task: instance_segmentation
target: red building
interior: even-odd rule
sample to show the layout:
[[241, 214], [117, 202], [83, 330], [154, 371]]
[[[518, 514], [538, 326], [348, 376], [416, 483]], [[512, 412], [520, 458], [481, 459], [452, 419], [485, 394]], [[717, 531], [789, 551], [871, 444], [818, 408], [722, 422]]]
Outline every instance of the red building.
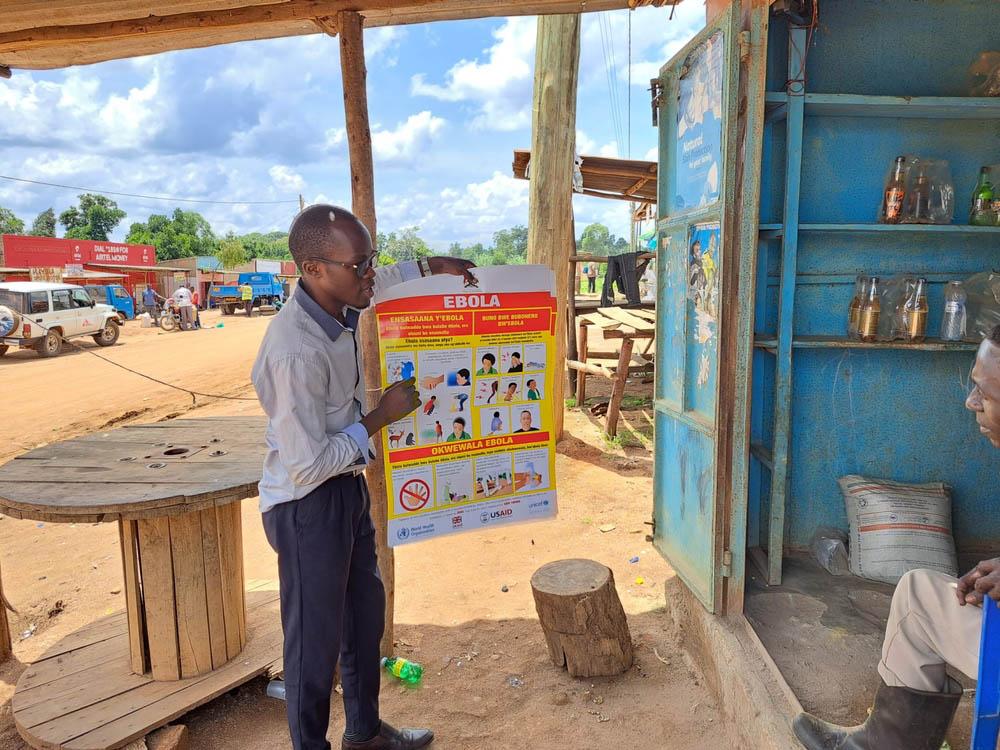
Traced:
[[80, 279], [112, 278], [127, 288], [135, 296], [148, 282], [158, 288], [162, 286], [160, 276], [179, 270], [156, 265], [156, 249], [152, 246], [109, 242], [15, 235], [0, 235], [0, 268], [5, 268], [4, 275], [7, 281], [30, 280], [33, 269], [61, 269], [69, 282], [80, 283]]

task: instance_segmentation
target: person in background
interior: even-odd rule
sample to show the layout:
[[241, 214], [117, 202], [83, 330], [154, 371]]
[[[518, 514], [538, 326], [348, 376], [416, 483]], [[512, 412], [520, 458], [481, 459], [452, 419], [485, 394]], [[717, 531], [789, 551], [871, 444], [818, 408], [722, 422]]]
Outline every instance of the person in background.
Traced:
[[173, 294], [174, 305], [178, 308], [180, 315], [180, 330], [192, 330], [194, 323], [194, 310], [192, 302], [190, 289], [182, 285], [177, 287]]
[[150, 315], [154, 321], [158, 323], [161, 309], [160, 304], [165, 301], [164, 297], [156, 292], [153, 288], [151, 284], [147, 283], [145, 289], [142, 293], [142, 302], [144, 311]]
[[477, 376], [482, 376], [497, 375], [497, 370], [495, 369], [496, 357], [491, 353], [485, 353], [482, 358], [482, 366], [476, 373]]
[[239, 286], [241, 296], [241, 300], [244, 306], [247, 317], [252, 317], [253, 303], [253, 287], [248, 283]]
[[376, 268], [377, 256], [367, 227], [347, 209], [316, 203], [297, 214], [289, 231], [289, 249], [302, 275], [298, 288], [267, 328], [252, 373], [252, 381], [268, 421], [265, 438], [267, 449], [259, 489], [263, 528], [270, 546], [277, 551], [287, 718], [294, 750], [330, 750], [327, 738], [335, 671], [339, 660], [346, 726], [340, 745], [343, 750], [415, 750], [431, 743], [434, 734], [427, 730], [394, 728], [380, 718], [380, 641], [384, 631], [385, 593], [377, 565], [375, 534], [364, 470], [373, 454], [373, 440], [387, 426], [414, 412], [421, 405], [413, 378], [389, 386], [374, 409], [366, 412], [367, 393], [357, 333], [360, 315], [386, 287], [427, 274], [454, 274], [474, 283], [470, 262], [444, 256]]
[[511, 354], [511, 362], [507, 372], [510, 373], [519, 373], [523, 371], [523, 364], [522, 364], [520, 352], [515, 352]]
[[435, 421], [435, 430], [436, 442], [441, 442], [443, 435], [443, 428], [440, 421]]
[[[957, 580], [943, 573], [924, 569], [911, 570], [902, 576], [894, 592], [878, 671], [881, 679], [869, 717], [861, 726], [845, 727], [830, 724], [806, 712], [794, 719], [794, 732], [804, 747], [810, 750], [939, 750], [963, 693], [962, 685], [946, 673], [949, 666], [974, 679], [978, 673], [983, 604], [986, 596], [1000, 603], [1000, 557], [979, 562], [975, 568]], [[974, 414], [981, 433], [995, 448], [1000, 448], [1000, 325], [979, 346], [971, 377], [973, 385], [964, 405]]]
[[491, 434], [500, 434], [503, 430], [503, 421], [499, 411], [495, 411], [492, 418], [491, 423]]
[[523, 410], [519, 415], [520, 428], [514, 431], [514, 433], [522, 433], [538, 431], [538, 428], [532, 426], [532, 416], [531, 412], [527, 410]]
[[597, 264], [594, 262], [590, 262], [587, 267], [586, 272], [588, 284], [588, 293], [596, 293], [596, 282], [598, 273], [597, 270]]
[[201, 329], [200, 316], [200, 293], [195, 285], [188, 285], [191, 292], [192, 303], [194, 310], [194, 327], [197, 329]]

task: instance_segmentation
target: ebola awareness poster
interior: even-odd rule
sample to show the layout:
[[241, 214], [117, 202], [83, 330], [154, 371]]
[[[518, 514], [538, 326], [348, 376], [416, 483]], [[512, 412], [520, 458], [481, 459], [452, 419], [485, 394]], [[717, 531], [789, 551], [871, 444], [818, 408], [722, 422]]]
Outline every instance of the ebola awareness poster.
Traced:
[[415, 376], [421, 404], [415, 413], [385, 428], [382, 439], [389, 501], [388, 534], [390, 547], [457, 532], [554, 517], [556, 513], [555, 449], [551, 387], [553, 381], [556, 321], [553, 271], [543, 266], [474, 268], [479, 287], [466, 287], [462, 277], [443, 275], [418, 279], [389, 288], [376, 305], [384, 386]]

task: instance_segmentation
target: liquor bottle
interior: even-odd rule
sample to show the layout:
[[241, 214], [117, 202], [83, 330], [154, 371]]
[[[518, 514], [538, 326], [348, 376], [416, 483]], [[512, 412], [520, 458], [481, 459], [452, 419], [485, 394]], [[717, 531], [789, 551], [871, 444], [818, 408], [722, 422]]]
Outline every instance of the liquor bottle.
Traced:
[[906, 169], [904, 156], [897, 156], [890, 179], [885, 188], [880, 222], [888, 224], [897, 224], [901, 222], [905, 193], [905, 175]]
[[872, 342], [877, 339], [878, 325], [880, 314], [880, 300], [879, 279], [876, 275], [869, 280], [866, 290], [862, 307], [860, 311], [858, 329], [859, 338], [866, 342]]
[[926, 292], [926, 278], [919, 278], [913, 291], [905, 303], [907, 329], [905, 335], [909, 341], [920, 342], [925, 339], [928, 308]]
[[931, 208], [931, 190], [930, 181], [924, 169], [920, 168], [914, 187], [907, 196], [905, 216], [906, 222], [911, 223], [926, 224], [933, 223], [933, 216]]
[[980, 171], [979, 179], [973, 194], [969, 224], [980, 226], [992, 226], [996, 224], [996, 216], [993, 208], [995, 195], [993, 186], [990, 180], [990, 168], [983, 166]]
[[849, 313], [848, 336], [851, 338], [857, 338], [859, 329], [860, 312], [863, 303], [866, 285], [866, 276], [857, 275], [854, 291], [854, 295], [849, 305]]
[[941, 328], [941, 339], [947, 341], [959, 341], [964, 338], [966, 331], [966, 302], [967, 296], [960, 281], [950, 281], [945, 290], [945, 305]]

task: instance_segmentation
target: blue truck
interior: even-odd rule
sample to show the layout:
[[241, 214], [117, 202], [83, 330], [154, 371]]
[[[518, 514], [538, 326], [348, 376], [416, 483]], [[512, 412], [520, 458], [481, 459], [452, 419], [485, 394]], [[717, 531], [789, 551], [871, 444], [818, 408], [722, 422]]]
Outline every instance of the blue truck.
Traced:
[[134, 299], [124, 287], [118, 284], [88, 284], [83, 286], [93, 300], [98, 303], [107, 304], [115, 308], [122, 323], [136, 318], [136, 307]]
[[253, 289], [252, 307], [262, 308], [280, 306], [284, 299], [284, 289], [278, 276], [272, 273], [253, 272], [239, 274], [238, 283], [233, 285], [213, 284], [209, 293], [209, 301], [215, 306], [219, 307], [224, 315], [233, 315], [237, 309], [246, 309], [246, 303], [243, 297], [241, 289], [244, 285], [249, 285]]

